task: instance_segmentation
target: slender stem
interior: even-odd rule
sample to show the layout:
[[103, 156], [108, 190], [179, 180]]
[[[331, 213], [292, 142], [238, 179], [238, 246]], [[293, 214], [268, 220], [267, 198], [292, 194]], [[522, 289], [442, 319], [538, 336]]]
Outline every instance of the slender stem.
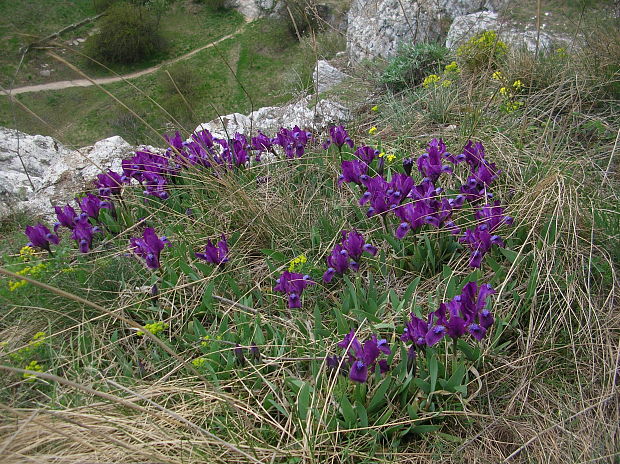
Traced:
[[452, 358], [453, 356], [452, 363], [452, 374], [453, 372], [453, 375], [457, 368], [457, 356], [458, 358], [457, 349], [457, 340], [456, 337], [453, 341], [453, 349]]

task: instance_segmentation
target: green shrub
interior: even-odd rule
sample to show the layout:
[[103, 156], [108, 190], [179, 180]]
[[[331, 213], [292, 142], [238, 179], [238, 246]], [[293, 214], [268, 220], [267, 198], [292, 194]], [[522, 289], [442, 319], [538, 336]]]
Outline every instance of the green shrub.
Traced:
[[393, 91], [400, 91], [421, 84], [427, 75], [437, 72], [447, 61], [448, 49], [441, 45], [436, 43], [424, 43], [412, 44], [400, 44], [396, 55], [390, 61], [380, 80], [385, 84]]
[[230, 4], [229, 0], [197, 0], [197, 2], [205, 5], [209, 8], [217, 11], [224, 10], [230, 7], [229, 2]]
[[325, 18], [324, 17], [327, 13], [324, 5], [317, 5], [314, 0], [287, 0], [284, 7], [280, 11], [281, 18], [285, 21], [291, 34], [296, 37], [301, 38], [301, 36], [310, 31], [318, 32], [322, 29], [322, 25]]
[[466, 71], [471, 73], [482, 71], [486, 69], [490, 70], [496, 68], [506, 54], [508, 49], [507, 45], [501, 41], [494, 30], [489, 30], [477, 34], [472, 37], [457, 49], [457, 56], [461, 67]]
[[89, 38], [86, 44], [86, 51], [96, 59], [109, 63], [119, 63], [128, 64], [138, 62], [147, 58], [163, 49], [163, 40], [158, 31], [156, 21], [146, 9], [125, 3], [119, 3], [111, 6], [104, 17], [99, 21], [99, 32]]
[[93, 0], [93, 6], [94, 10], [98, 13], [101, 13], [105, 11], [119, 0]]
[[185, 97], [189, 97], [195, 95], [198, 86], [200, 82], [199, 74], [196, 71], [196, 69], [186, 62], [179, 62], [165, 69], [165, 72], [161, 75], [160, 80], [164, 93], [168, 95], [180, 93]]

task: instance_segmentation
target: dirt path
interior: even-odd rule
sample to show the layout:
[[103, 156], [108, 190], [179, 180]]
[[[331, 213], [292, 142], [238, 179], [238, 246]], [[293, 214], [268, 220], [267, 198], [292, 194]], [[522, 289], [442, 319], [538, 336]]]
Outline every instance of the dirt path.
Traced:
[[212, 47], [239, 34], [246, 27], [247, 22], [234, 32], [206, 45], [200, 47], [178, 57], [163, 62], [155, 66], [139, 71], [123, 75], [113, 77], [95, 78], [91, 80], [85, 79], [67, 80], [20, 87], [15, 88], [9, 91], [5, 90], [1, 91], [0, 95], [15, 95], [25, 93], [53, 90], [59, 90], [76, 87], [84, 87], [114, 83], [140, 77], [154, 72], [160, 69], [161, 67], [187, 59], [204, 50]]

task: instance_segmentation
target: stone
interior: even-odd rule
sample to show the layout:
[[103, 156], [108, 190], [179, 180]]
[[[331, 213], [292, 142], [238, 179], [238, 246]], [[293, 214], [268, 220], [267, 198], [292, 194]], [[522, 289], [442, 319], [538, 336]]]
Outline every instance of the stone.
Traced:
[[[532, 52], [536, 52], [537, 32], [534, 30], [522, 30], [500, 20], [496, 12], [480, 12], [466, 15], [455, 18], [448, 32], [446, 40], [446, 47], [455, 50], [470, 38], [478, 33], [489, 30], [495, 30], [501, 40], [505, 42], [508, 46], [514, 49], [522, 49]], [[538, 47], [539, 51], [545, 53], [552, 50], [554, 46], [560, 45], [564, 46], [570, 43], [570, 39], [559, 35], [552, 36], [551, 34], [541, 31], [538, 38], [539, 43]]]
[[233, 113], [200, 125], [196, 128], [196, 132], [206, 128], [217, 137], [224, 138], [231, 137], [237, 132], [247, 135], [254, 135], [259, 130], [269, 136], [273, 136], [281, 127], [291, 128], [296, 125], [304, 129], [319, 131], [326, 128], [330, 125], [345, 122], [351, 119], [351, 111], [340, 103], [329, 99], [320, 100], [313, 106], [313, 96], [306, 96], [298, 101], [281, 107], [263, 107], [247, 115]]
[[401, 42], [413, 42], [438, 41], [445, 33], [449, 25], [456, 16], [472, 13], [485, 8], [493, 11], [501, 4], [502, 0], [353, 0], [348, 16], [347, 43], [347, 51], [351, 62], [355, 63], [364, 59], [389, 58], [395, 54]]
[[272, 16], [276, 14], [283, 5], [282, 2], [278, 2], [275, 0], [229, 0], [226, 5], [237, 10], [248, 20], [253, 20], [261, 17]]
[[349, 76], [333, 66], [324, 60], [319, 60], [316, 65], [313, 75], [313, 80], [316, 92], [319, 93], [325, 92], [341, 82]]
[[56, 204], [63, 204], [73, 199], [76, 194], [90, 187], [97, 174], [110, 169], [120, 171], [122, 159], [130, 155], [134, 148], [117, 135], [100, 141], [91, 146], [75, 150], [69, 150], [51, 137], [36, 135], [30, 135], [11, 129], [0, 128], [0, 205], [0, 218], [14, 210], [25, 209], [34, 215], [51, 214], [51, 205]]
[[46, 69], [39, 71], [39, 75], [43, 77], [50, 77], [51, 75], [51, 70], [47, 69]]

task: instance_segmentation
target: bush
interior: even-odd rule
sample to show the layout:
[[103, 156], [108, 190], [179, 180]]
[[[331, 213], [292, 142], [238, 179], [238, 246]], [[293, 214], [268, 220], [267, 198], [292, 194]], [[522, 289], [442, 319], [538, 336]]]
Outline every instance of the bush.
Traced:
[[101, 13], [105, 11], [119, 0], [93, 0], [93, 6], [94, 10], [98, 13]]
[[163, 40], [157, 29], [156, 21], [145, 8], [123, 3], [113, 4], [107, 11], [107, 14], [101, 19], [99, 25], [100, 29], [98, 33], [89, 38], [86, 44], [87, 53], [102, 62], [128, 64], [138, 62], [151, 56], [155, 53], [163, 49]]
[[223, 10], [230, 8], [229, 0], [198, 0], [197, 2], [205, 5], [212, 10], [218, 11]]
[[508, 49], [507, 45], [501, 41], [494, 30], [490, 30], [479, 33], [475, 35], [457, 49], [457, 56], [459, 59], [459, 63], [464, 70], [472, 73], [481, 71], [494, 69], [498, 67], [501, 61], [506, 54]]
[[162, 74], [160, 79], [162, 87], [166, 95], [177, 94], [180, 92], [184, 97], [190, 97], [195, 95], [197, 87], [200, 82], [199, 76], [191, 65], [186, 62], [181, 62], [173, 65], [166, 69]]
[[392, 58], [382, 76], [381, 80], [393, 91], [400, 91], [421, 84], [427, 75], [437, 72], [445, 63], [449, 52], [447, 48], [437, 43], [423, 43], [413, 44], [401, 44], [398, 49], [396, 56]]
[[285, 21], [291, 34], [298, 38], [310, 31], [317, 31], [321, 30], [324, 18], [327, 13], [324, 6], [318, 5], [312, 0], [286, 0], [285, 7], [280, 10], [281, 18]]

